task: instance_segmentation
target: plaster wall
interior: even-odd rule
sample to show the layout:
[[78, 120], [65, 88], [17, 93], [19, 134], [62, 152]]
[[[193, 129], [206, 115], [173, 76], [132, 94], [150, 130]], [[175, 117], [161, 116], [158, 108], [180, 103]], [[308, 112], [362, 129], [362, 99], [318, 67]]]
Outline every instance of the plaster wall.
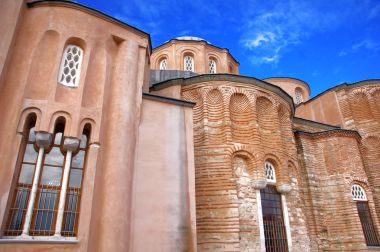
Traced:
[[304, 102], [308, 100], [309, 100], [310, 94], [310, 90], [307, 84], [304, 82], [296, 79], [284, 77], [274, 77], [272, 78], [268, 78], [263, 80], [267, 82], [280, 87], [281, 88], [293, 98], [294, 103], [296, 102], [295, 97], [295, 93], [296, 89], [300, 90], [302, 95], [303, 100]]
[[131, 235], [132, 243], [130, 251], [196, 251], [195, 203], [193, 137], [192, 128], [192, 108], [158, 101], [143, 99], [137, 151], [136, 170], [134, 177], [132, 218], [133, 222]]

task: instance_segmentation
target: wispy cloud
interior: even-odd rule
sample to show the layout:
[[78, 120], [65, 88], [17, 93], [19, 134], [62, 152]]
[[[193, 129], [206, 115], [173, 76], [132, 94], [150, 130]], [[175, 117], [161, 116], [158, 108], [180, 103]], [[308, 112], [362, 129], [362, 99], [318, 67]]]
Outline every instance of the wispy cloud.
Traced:
[[360, 50], [364, 50], [372, 52], [380, 50], [380, 43], [374, 41], [368, 38], [367, 38], [353, 45], [349, 48], [341, 51], [338, 53], [338, 56], [342, 57], [351, 54], [355, 53]]
[[[352, 18], [359, 13], [370, 10], [373, 6], [366, 1], [361, 8], [352, 8], [358, 4], [353, 0], [338, 0], [328, 4], [324, 1], [316, 2], [300, 0], [298, 1], [292, 0], [276, 1], [272, 2], [267, 0], [266, 5], [258, 4], [258, 1], [253, 0], [248, 2], [244, 9], [249, 10], [244, 17], [243, 30], [240, 41], [241, 45], [248, 50], [251, 57], [251, 61], [255, 64], [277, 64], [286, 52], [293, 49], [315, 34], [333, 30], [338, 28], [343, 25], [348, 18]], [[373, 15], [377, 15], [377, 10], [373, 9]], [[371, 45], [367, 44], [359, 45], [365, 47]]]

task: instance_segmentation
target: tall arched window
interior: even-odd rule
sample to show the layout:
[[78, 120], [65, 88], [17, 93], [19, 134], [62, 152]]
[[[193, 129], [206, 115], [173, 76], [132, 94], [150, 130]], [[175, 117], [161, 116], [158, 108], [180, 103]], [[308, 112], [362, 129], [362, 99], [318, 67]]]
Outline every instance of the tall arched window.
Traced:
[[303, 98], [302, 91], [301, 89], [297, 87], [295, 90], [295, 103], [298, 104], [302, 103], [303, 102]]
[[208, 63], [209, 67], [209, 73], [211, 74], [215, 74], [217, 71], [217, 65], [215, 60], [211, 58], [210, 58]]
[[188, 55], [184, 57], [184, 71], [194, 71], [194, 60], [192, 56]]
[[270, 162], [266, 160], [264, 170], [265, 168], [265, 173], [268, 184], [266, 187], [260, 190], [264, 231], [265, 241], [265, 245], [266, 251], [288, 251], [288, 248], [286, 232], [286, 227], [284, 221], [283, 211], [282, 204], [282, 199], [281, 195], [277, 190], [275, 185], [276, 181], [276, 175], [274, 165]]
[[41, 174], [38, 185], [36, 203], [34, 206], [31, 227], [29, 234], [32, 235], [46, 236], [54, 234], [55, 222], [61, 186], [62, 171], [65, 159], [65, 155], [62, 151], [64, 127], [64, 123], [61, 122], [56, 124], [52, 145], [45, 155], [44, 158]]
[[32, 188], [33, 176], [35, 172], [35, 167], [37, 162], [38, 150], [35, 144], [36, 144], [35, 128], [34, 127], [35, 123], [35, 119], [30, 121], [25, 134], [23, 146], [21, 148], [20, 156], [22, 160], [20, 164], [21, 168], [15, 189], [13, 201], [9, 212], [8, 223], [5, 231], [5, 235], [21, 235], [23, 227], [25, 215], [27, 210], [31, 188]]
[[77, 87], [79, 82], [81, 66], [82, 62], [83, 54], [83, 50], [78, 46], [71, 44], [66, 46], [64, 53], [62, 57], [59, 73], [58, 80], [58, 82], [66, 86], [73, 87]]
[[354, 184], [351, 188], [352, 199], [356, 202], [358, 213], [367, 245], [370, 246], [380, 246], [379, 238], [375, 227], [373, 223], [365, 191], [364, 190], [360, 185]]
[[161, 60], [159, 64], [159, 69], [162, 70], [167, 70], [167, 59], [165, 58]]
[[63, 236], [76, 236], [78, 226], [78, 222], [82, 184], [84, 171], [84, 167], [91, 129], [91, 126], [88, 125], [87, 124], [82, 134], [78, 152], [74, 155], [72, 160], [66, 195], [66, 202], [65, 206], [62, 233]]

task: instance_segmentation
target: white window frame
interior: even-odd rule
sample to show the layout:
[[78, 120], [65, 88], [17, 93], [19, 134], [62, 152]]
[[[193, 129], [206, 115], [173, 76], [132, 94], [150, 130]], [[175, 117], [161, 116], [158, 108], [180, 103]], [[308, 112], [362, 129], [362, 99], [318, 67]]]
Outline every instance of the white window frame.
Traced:
[[351, 188], [351, 192], [352, 200], [357, 201], [368, 201], [365, 191], [361, 186], [357, 184], [353, 184]]
[[167, 58], [162, 58], [164, 59], [160, 60], [159, 66], [159, 70], [167, 70], [167, 62], [168, 64]]
[[[83, 56], [83, 50], [82, 48], [78, 46], [73, 44], [68, 44], [70, 45], [67, 45], [62, 56], [59, 72], [58, 77], [58, 82], [63, 85], [69, 87], [78, 87], [80, 78], [82, 64]], [[77, 51], [78, 52], [73, 55], [72, 53], [73, 49]], [[78, 56], [78, 60], [76, 61], [73, 59], [77, 56]], [[73, 70], [75, 73], [73, 76], [71, 73]], [[70, 76], [70, 80], [68, 82], [67, 77]], [[70, 67], [71, 63], [74, 66]]]
[[[187, 54], [184, 58], [184, 71], [189, 71], [194, 72], [194, 58], [192, 56], [188, 55]], [[187, 60], [191, 60], [191, 64], [190, 67], [188, 67]]]
[[272, 163], [266, 160], [264, 169], [265, 171], [265, 175], [267, 182], [267, 183], [274, 184], [276, 183], [276, 174], [275, 169]]
[[216, 74], [217, 72], [217, 65], [215, 60], [211, 59], [210, 58], [208, 63], [209, 69], [209, 73], [212, 74]]

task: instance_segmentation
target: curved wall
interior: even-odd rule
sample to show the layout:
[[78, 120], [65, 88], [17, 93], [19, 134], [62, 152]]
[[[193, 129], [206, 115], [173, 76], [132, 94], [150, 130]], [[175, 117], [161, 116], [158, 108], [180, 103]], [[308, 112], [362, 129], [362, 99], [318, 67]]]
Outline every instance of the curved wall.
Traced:
[[295, 104], [299, 104], [298, 103], [296, 99], [296, 90], [300, 92], [301, 93], [303, 102], [305, 102], [309, 100], [310, 94], [310, 89], [308, 85], [308, 84], [300, 80], [286, 77], [271, 77], [273, 78], [268, 78], [263, 80], [272, 84], [280, 87], [286, 92], [293, 98]]
[[160, 69], [160, 64], [161, 60], [166, 59], [168, 64], [166, 70], [184, 70], [184, 57], [187, 55], [191, 55], [194, 59], [194, 72], [202, 74], [205, 74], [209, 73], [209, 59], [216, 61], [216, 73], [226, 73], [239, 74], [239, 64], [230, 54], [227, 49], [217, 47], [202, 41], [178, 40], [174, 39], [154, 49], [151, 56], [151, 69]]

